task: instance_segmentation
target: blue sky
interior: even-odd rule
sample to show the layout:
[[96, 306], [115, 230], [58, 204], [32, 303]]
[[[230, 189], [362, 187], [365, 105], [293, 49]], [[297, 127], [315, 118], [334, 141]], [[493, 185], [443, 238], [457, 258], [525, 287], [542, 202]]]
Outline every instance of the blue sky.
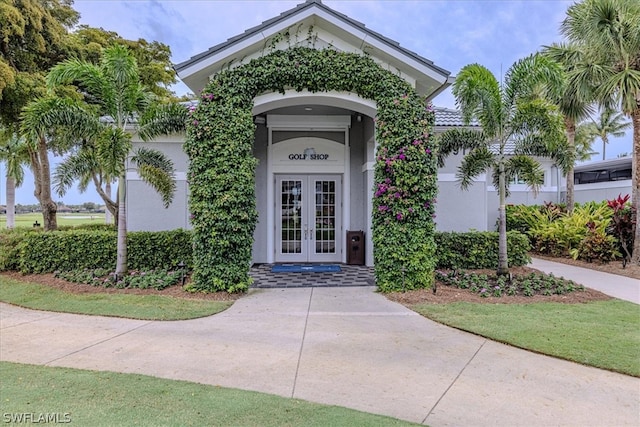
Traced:
[[[440, 0], [405, 1], [325, 1], [326, 5], [361, 22], [371, 29], [399, 42], [402, 46], [419, 54], [455, 75], [465, 64], [478, 63], [487, 67], [499, 78], [515, 61], [538, 50], [544, 45], [560, 41], [559, 26], [571, 1], [557, 0]], [[192, 0], [180, 1], [142, 0], [134, 1], [76, 0], [73, 7], [81, 13], [80, 23], [113, 31], [128, 39], [142, 38], [161, 41], [171, 47], [173, 63], [178, 63], [287, 10], [304, 1], [220, 1]], [[607, 158], [614, 158], [620, 153], [631, 151], [631, 131], [625, 137], [610, 142], [606, 150]], [[93, 189], [81, 195], [73, 188], [61, 199], [68, 204], [76, 204], [88, 201], [102, 202]], [[17, 192], [17, 203], [26, 204], [37, 203], [33, 193], [33, 178], [28, 176], [24, 185]], [[449, 89], [434, 100], [434, 105], [455, 108], [455, 101]], [[4, 169], [0, 165], [0, 204], [5, 204]], [[179, 95], [187, 91], [185, 85], [179, 84], [174, 89]], [[596, 142], [593, 151], [599, 151], [600, 144]]]

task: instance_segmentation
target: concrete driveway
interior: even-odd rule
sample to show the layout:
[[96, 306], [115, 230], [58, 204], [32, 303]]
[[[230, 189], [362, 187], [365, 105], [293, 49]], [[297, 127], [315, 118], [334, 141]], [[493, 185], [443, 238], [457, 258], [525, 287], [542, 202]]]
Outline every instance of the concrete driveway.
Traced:
[[551, 425], [600, 426], [640, 426], [640, 379], [583, 366], [503, 345], [432, 322], [374, 292], [372, 287], [349, 288], [253, 289], [228, 310], [218, 315], [195, 320], [167, 322], [145, 321], [32, 311], [0, 303], [0, 359], [6, 361], [145, 374], [161, 377], [258, 391], [362, 410], [435, 426], [494, 426], [498, 425], [547, 426]]

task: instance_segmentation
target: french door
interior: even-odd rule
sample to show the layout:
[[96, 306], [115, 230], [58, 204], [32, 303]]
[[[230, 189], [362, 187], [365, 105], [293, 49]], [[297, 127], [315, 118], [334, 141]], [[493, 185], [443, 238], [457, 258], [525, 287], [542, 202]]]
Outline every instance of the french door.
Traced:
[[276, 241], [275, 256], [276, 262], [341, 262], [342, 227], [341, 225], [342, 213], [341, 177], [337, 175], [276, 175]]

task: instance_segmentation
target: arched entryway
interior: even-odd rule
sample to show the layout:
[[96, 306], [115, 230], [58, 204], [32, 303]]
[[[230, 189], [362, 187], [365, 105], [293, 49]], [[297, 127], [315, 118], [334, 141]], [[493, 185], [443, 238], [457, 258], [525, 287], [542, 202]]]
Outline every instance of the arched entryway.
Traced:
[[[262, 163], [256, 153], [255, 105], [258, 97], [273, 93], [286, 103], [288, 90], [311, 93], [360, 105], [349, 94], [371, 101], [367, 107], [375, 109], [376, 124], [372, 132], [375, 158], [360, 165], [372, 164], [371, 182], [363, 182], [362, 188], [369, 188], [373, 194], [367, 198], [370, 213], [376, 281], [380, 289], [387, 290], [409, 283], [411, 287], [429, 286], [433, 281], [434, 258], [433, 225], [434, 199], [437, 191], [435, 157], [428, 140], [433, 118], [425, 102], [405, 80], [382, 68], [369, 57], [327, 49], [297, 47], [269, 54], [215, 75], [201, 94], [201, 102], [192, 115], [184, 147], [190, 161], [188, 177], [191, 193], [189, 203], [194, 231], [194, 290], [245, 290], [250, 282], [248, 273], [255, 251], [253, 242], [259, 223], [257, 177]], [[352, 150], [345, 150], [344, 169], [351, 172], [342, 180], [353, 177]], [[276, 174], [274, 163], [267, 165], [267, 187]], [[275, 200], [275, 181], [271, 193], [267, 190], [267, 203]], [[266, 227], [275, 226], [275, 206], [272, 212], [273, 221], [266, 221]], [[268, 251], [276, 247], [275, 231], [272, 245]], [[264, 117], [268, 125], [271, 114]]]
[[284, 93], [268, 93], [255, 98], [253, 110], [256, 133], [253, 152], [259, 161], [256, 172], [256, 186], [258, 221], [254, 234], [253, 261], [258, 263], [289, 262], [346, 262], [345, 238], [347, 230], [363, 230], [367, 239], [365, 250], [367, 265], [373, 266], [371, 232], [371, 206], [375, 152], [375, 102], [351, 93], [332, 92], [314, 94], [305, 90], [300, 92], [291, 90]]

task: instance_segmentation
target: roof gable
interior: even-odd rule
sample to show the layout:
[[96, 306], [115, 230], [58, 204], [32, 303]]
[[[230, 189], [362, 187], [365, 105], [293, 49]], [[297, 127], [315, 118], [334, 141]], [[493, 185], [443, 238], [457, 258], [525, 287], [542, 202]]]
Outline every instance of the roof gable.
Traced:
[[175, 66], [176, 71], [184, 83], [195, 93], [199, 93], [204, 87], [211, 76], [226, 68], [230, 68], [274, 51], [300, 45], [318, 48], [329, 48], [368, 55], [383, 67], [397, 74], [406, 80], [421, 94], [431, 99], [447, 87], [452, 81], [450, 72], [437, 66], [431, 61], [413, 52], [403, 48], [396, 42], [368, 29], [365, 25], [329, 8], [319, 0], [309, 0], [287, 11], [215, 46]]

